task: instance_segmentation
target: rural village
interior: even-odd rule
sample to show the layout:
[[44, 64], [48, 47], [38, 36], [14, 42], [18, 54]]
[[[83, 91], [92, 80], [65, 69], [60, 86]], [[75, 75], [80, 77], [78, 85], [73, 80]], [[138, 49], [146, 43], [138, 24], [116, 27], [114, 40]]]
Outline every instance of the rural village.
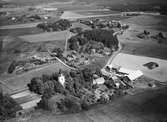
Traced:
[[[165, 18], [166, 15], [156, 8], [153, 10], [141, 10], [123, 10], [119, 11], [115, 8], [107, 6], [97, 6], [74, 0], [65, 0], [65, 2], [56, 2], [38, 5], [32, 5], [21, 7], [12, 3], [1, 2], [0, 21], [0, 53], [0, 121], [11, 122], [36, 122], [37, 118], [49, 116], [54, 120], [52, 116], [75, 114], [85, 111], [89, 111], [97, 106], [111, 104], [120, 99], [125, 98], [132, 97], [145, 91], [157, 90], [167, 86], [167, 79], [167, 32], [164, 25], [159, 22], [159, 17]], [[162, 29], [157, 27], [153, 28], [158, 22]], [[45, 120], [39, 119], [40, 122], [45, 122]], [[96, 120], [92, 120], [102, 122], [103, 120]], [[46, 121], [50, 122], [48, 117]], [[110, 119], [106, 120], [103, 121], [110, 121]], [[154, 23], [151, 25], [148, 23]]]

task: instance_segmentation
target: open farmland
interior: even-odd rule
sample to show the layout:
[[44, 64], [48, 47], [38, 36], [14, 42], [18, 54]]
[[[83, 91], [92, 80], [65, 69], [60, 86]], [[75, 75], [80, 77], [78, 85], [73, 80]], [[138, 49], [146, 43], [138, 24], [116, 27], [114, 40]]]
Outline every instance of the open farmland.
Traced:
[[4, 1], [11, 4], [18, 5], [33, 5], [31, 6], [36, 5], [43, 3], [42, 4], [46, 3], [45, 4], [47, 3], [54, 2], [63, 2], [61, 3], [65, 2], [69, 2], [71, 0], [46, 0], [48, 1], [44, 0], [2, 0]]
[[97, 11], [99, 10], [94, 11], [90, 11], [89, 10], [85, 11], [72, 11], [78, 14], [85, 15], [103, 15], [112, 14], [116, 14], [121, 13], [119, 11], [115, 11], [105, 10]]
[[[136, 36], [141, 33], [145, 30], [149, 31], [151, 34], [152, 35], [156, 35], [160, 32], [163, 32], [163, 34], [166, 38], [167, 37], [167, 33], [165, 29], [167, 27], [165, 26], [166, 22], [162, 19], [161, 21], [161, 16], [137, 16], [139, 17], [135, 17], [125, 20], [121, 21], [124, 23], [126, 23], [130, 25], [130, 28], [126, 31], [125, 31], [123, 35], [118, 36], [119, 39], [123, 46], [122, 52], [131, 54], [136, 55], [146, 56], [151, 57], [163, 59], [167, 59], [167, 45], [165, 44], [159, 44], [158, 42], [151, 39], [141, 39]], [[133, 24], [131, 20], [135, 20], [133, 22]], [[152, 18], [156, 18], [155, 20]], [[139, 21], [141, 20], [142, 22]], [[149, 23], [150, 20], [150, 25]]]
[[51, 64], [47, 66], [42, 67], [35, 70], [30, 71], [21, 75], [13, 76], [15, 77], [10, 77], [5, 80], [2, 81], [8, 86], [8, 87], [14, 91], [18, 90], [23, 89], [26, 87], [27, 83], [29, 83], [31, 79], [31, 78], [35, 77], [39, 77], [44, 74], [51, 74], [55, 72], [57, 72], [60, 70], [58, 69], [67, 70], [69, 69], [67, 68], [62, 64], [58, 62], [54, 64]]
[[20, 38], [29, 42], [37, 42], [50, 41], [61, 40], [65, 40], [67, 36], [68, 32], [69, 31], [62, 31], [58, 32], [52, 32], [46, 33], [48, 32], [44, 33], [31, 35], [20, 36]]
[[8, 25], [0, 26], [0, 29], [12, 29], [25, 28], [30, 28], [38, 26], [36, 25], [42, 22], [36, 22], [34, 23], [30, 23], [22, 24]]
[[[153, 79], [164, 82], [165, 81], [167, 81], [167, 61], [165, 60], [154, 58], [146, 57], [142, 56], [138, 56], [127, 54], [121, 53], [117, 55], [112, 62], [113, 65], [118, 66], [124, 67], [130, 69], [139, 70], [143, 71], [144, 75], [145, 75]], [[142, 65], [144, 65], [145, 64], [150, 62], [154, 62], [158, 63], [159, 67], [158, 67], [154, 69], [150, 70]]]
[[111, 12], [110, 14], [108, 13], [106, 14], [98, 13], [95, 14], [86, 12], [83, 13], [85, 14], [76, 12], [70, 11], [65, 11], [60, 18], [63, 19], [78, 19], [91, 18], [104, 17], [117, 16], [121, 16], [121, 13], [118, 12], [114, 13]]
[[[129, 24], [132, 24], [132, 29], [134, 25], [134, 24], [139, 26], [138, 28], [154, 29], [160, 31], [162, 31], [167, 32], [167, 27], [166, 29], [167, 25], [167, 16], [163, 15], [157, 16], [153, 16], [141, 15], [143, 16], [138, 16], [127, 19], [122, 22]], [[137, 28], [136, 29], [137, 31]]]
[[9, 36], [7, 35], [12, 36], [16, 36], [25, 35], [36, 34], [44, 32], [43, 31], [35, 27], [31, 27], [33, 28], [24, 28], [10, 29], [0, 29], [0, 36]]

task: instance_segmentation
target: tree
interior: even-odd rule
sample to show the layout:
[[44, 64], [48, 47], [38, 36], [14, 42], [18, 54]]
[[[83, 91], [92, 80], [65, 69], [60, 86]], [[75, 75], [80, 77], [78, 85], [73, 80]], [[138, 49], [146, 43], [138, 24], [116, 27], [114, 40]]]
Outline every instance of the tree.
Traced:
[[43, 94], [44, 93], [44, 89], [43, 80], [42, 82], [41, 78], [37, 77], [33, 77], [35, 78], [32, 78], [30, 83], [28, 84], [27, 85], [30, 91], [40, 94]]
[[45, 89], [43, 94], [41, 98], [41, 100], [38, 104], [38, 107], [41, 108], [42, 108], [46, 110], [50, 110], [48, 105], [48, 101], [52, 96], [54, 94], [52, 90], [48, 88], [46, 89]]
[[12, 62], [8, 68], [8, 73], [13, 73], [14, 69], [15, 71], [16, 61], [12, 61]]
[[86, 82], [92, 82], [93, 80], [93, 75], [90, 69], [86, 68], [82, 70], [83, 75], [85, 83]]
[[41, 23], [37, 25], [37, 28], [39, 28], [43, 30], [44, 31], [49, 31], [47, 32], [52, 31], [60, 31], [67, 30], [71, 25], [70, 21], [63, 19], [61, 19], [57, 21], [52, 23]]
[[66, 96], [66, 98], [61, 100], [61, 102], [57, 104], [60, 104], [58, 106], [61, 111], [67, 113], [75, 113], [81, 111], [82, 108], [81, 107], [80, 100], [76, 97], [69, 95], [71, 96]]
[[59, 48], [55, 48], [51, 51], [54, 53], [56, 53], [56, 55], [58, 58], [62, 58], [63, 56], [63, 51]]
[[162, 32], [161, 32], [157, 35], [161, 38], [164, 38], [164, 36]]

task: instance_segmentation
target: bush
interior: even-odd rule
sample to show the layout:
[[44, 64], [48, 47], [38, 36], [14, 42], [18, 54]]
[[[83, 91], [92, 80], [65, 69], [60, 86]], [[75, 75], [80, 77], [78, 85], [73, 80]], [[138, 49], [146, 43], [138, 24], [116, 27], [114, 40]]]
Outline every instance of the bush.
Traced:
[[58, 107], [62, 112], [69, 113], [75, 113], [81, 111], [82, 108], [81, 107], [80, 101], [75, 97], [71, 96], [67, 96], [64, 100], [63, 98], [59, 104], [58, 102]]

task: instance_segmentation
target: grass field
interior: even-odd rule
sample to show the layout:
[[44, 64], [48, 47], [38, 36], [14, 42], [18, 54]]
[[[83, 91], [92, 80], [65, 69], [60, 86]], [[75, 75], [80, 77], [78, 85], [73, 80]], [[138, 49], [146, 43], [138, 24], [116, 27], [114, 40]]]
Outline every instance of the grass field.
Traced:
[[145, 27], [149, 29], [153, 29], [161, 31], [163, 31], [167, 32], [167, 27], [166, 29], [167, 25], [167, 16], [163, 15], [159, 16], [151, 16], [144, 15], [140, 16], [134, 17], [124, 20], [123, 22], [131, 24], [135, 24], [140, 26]]
[[43, 32], [43, 31], [35, 27], [31, 27], [33, 28], [24, 28], [10, 29], [0, 29], [0, 36], [16, 36], [25, 35], [38, 34]]
[[58, 72], [60, 68], [61, 69], [64, 70], [68, 70], [64, 65], [58, 62], [57, 63], [48, 65], [28, 72], [20, 75], [9, 77], [5, 80], [3, 79], [2, 81], [11, 89], [13, 89], [13, 91], [23, 89], [27, 86], [27, 83], [29, 83], [31, 79], [31, 78], [36, 77], [38, 77], [42, 75], [43, 74], [51, 74], [55, 72]]
[[38, 34], [31, 35], [19, 36], [20, 38], [29, 42], [39, 42], [48, 41], [61, 40], [65, 40], [67, 36], [68, 31], [67, 33], [67, 31], [61, 31], [59, 32], [49, 32]]

